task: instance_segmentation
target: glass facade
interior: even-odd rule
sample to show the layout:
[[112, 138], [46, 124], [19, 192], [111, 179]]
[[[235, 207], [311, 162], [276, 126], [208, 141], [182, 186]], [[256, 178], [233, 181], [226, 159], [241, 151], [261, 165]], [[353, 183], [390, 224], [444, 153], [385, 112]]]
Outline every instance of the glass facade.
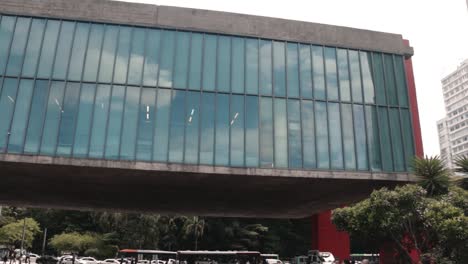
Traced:
[[0, 152], [84, 158], [212, 165], [219, 166], [335, 170], [402, 172], [409, 170], [409, 161], [414, 154], [411, 120], [404, 70], [403, 58], [399, 55], [272, 40], [173, 30], [13, 16], [0, 16]]

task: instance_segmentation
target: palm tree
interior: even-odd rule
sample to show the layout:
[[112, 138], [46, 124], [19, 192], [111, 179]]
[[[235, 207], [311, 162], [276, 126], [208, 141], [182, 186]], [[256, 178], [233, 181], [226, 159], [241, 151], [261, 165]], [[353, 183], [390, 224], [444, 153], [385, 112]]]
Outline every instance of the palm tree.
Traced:
[[446, 167], [441, 159], [437, 156], [433, 156], [429, 157], [427, 156], [423, 158], [417, 157], [413, 158], [412, 168], [414, 173], [419, 179], [419, 185], [424, 188], [427, 192], [429, 196], [441, 195], [447, 193], [450, 185], [450, 181], [451, 171]]
[[460, 156], [455, 159], [455, 164], [457, 167], [455, 171], [460, 173], [464, 175], [462, 176], [455, 176], [455, 182], [460, 185], [463, 189], [468, 190], [468, 156], [462, 155], [464, 156]]
[[198, 246], [198, 239], [202, 237], [204, 233], [205, 225], [205, 220], [196, 216], [192, 217], [186, 217], [183, 229], [186, 236], [193, 235], [195, 240], [195, 250], [197, 250]]

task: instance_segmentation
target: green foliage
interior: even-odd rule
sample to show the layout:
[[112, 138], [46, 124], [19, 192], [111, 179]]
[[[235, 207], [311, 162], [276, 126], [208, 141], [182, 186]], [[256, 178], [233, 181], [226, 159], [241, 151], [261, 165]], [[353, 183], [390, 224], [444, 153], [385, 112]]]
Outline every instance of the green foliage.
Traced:
[[198, 248], [198, 239], [202, 237], [204, 233], [205, 227], [205, 221], [201, 218], [200, 218], [196, 216], [192, 217], [187, 217], [185, 220], [183, 230], [184, 228], [184, 232], [187, 237], [192, 236], [194, 239], [194, 249], [197, 250]]
[[462, 155], [464, 156], [460, 156], [455, 159], [455, 164], [457, 167], [455, 171], [459, 172], [459, 173], [464, 175], [462, 176], [456, 176], [456, 178], [455, 180], [457, 184], [461, 186], [464, 190], [468, 190], [468, 156]]
[[433, 196], [445, 194], [448, 192], [448, 188], [450, 185], [450, 181], [451, 171], [447, 168], [445, 166], [442, 160], [438, 156], [426, 157], [425, 158], [415, 157], [413, 160], [412, 167], [414, 174], [420, 178], [419, 185], [423, 187], [427, 192], [429, 196]]
[[35, 236], [40, 232], [40, 228], [38, 223], [34, 219], [30, 218], [24, 218], [26, 219], [21, 219], [17, 221], [11, 222], [4, 225], [0, 228], [0, 244], [5, 244], [12, 248], [18, 248], [20, 247], [23, 235], [23, 226], [24, 228], [24, 245], [23, 243], [24, 248], [30, 248]]
[[52, 237], [49, 242], [50, 246], [57, 250], [59, 252], [65, 252], [82, 253], [87, 250], [93, 248], [97, 248], [101, 242], [99, 237], [95, 234], [89, 234], [91, 233], [84, 234], [80, 234], [76, 232], [70, 233], [63, 233]]

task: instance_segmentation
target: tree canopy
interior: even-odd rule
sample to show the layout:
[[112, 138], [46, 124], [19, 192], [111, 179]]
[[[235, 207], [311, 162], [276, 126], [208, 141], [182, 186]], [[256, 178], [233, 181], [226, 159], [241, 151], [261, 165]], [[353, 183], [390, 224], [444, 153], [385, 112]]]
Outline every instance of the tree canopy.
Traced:
[[0, 229], [0, 244], [4, 244], [12, 248], [19, 248], [23, 237], [23, 227], [24, 229], [24, 237], [23, 248], [31, 248], [33, 240], [36, 234], [40, 233], [40, 228], [38, 223], [34, 219], [30, 218], [25, 218], [5, 224]]

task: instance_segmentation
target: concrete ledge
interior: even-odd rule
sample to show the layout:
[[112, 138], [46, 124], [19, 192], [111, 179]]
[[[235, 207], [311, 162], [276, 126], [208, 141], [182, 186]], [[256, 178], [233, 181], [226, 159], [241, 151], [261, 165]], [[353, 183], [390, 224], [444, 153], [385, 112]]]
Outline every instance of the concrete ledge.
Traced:
[[164, 27], [169, 28], [254, 37], [315, 44], [383, 52], [398, 54], [408, 57], [413, 55], [413, 49], [403, 44], [402, 35], [353, 28], [290, 20], [224, 12], [196, 9], [123, 2], [103, 0], [81, 0], [77, 1], [65, 0], [1, 0], [0, 13], [81, 20], [155, 27]]

